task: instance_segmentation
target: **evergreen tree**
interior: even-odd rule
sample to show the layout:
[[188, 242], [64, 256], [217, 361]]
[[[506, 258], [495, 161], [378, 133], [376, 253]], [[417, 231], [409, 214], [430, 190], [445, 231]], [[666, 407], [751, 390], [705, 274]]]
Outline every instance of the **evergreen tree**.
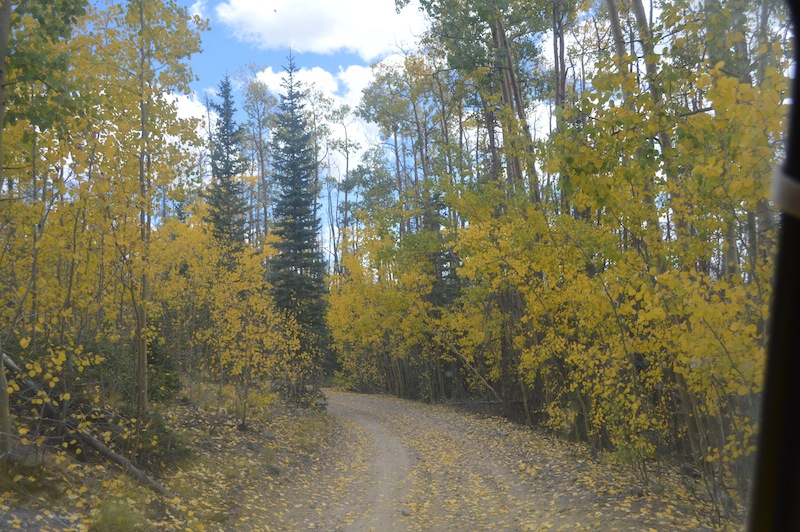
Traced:
[[275, 208], [276, 223], [274, 233], [281, 238], [276, 245], [277, 253], [271, 261], [268, 274], [272, 287], [272, 295], [277, 306], [293, 316], [301, 327], [301, 349], [320, 364], [328, 351], [328, 332], [325, 317], [326, 308], [324, 275], [326, 267], [317, 237], [321, 227], [320, 219], [315, 216], [316, 196], [314, 184], [316, 163], [310, 132], [305, 118], [302, 86], [296, 78], [296, 66], [290, 56], [283, 85], [287, 94], [282, 95], [277, 114], [277, 126], [273, 138], [274, 167], [279, 193]]
[[226, 74], [219, 86], [220, 103], [211, 102], [211, 107], [219, 116], [212, 137], [212, 151], [211, 155], [212, 181], [207, 194], [207, 198], [210, 208], [209, 220], [212, 225], [213, 236], [220, 242], [236, 249], [242, 249], [245, 241], [245, 226], [247, 205], [244, 196], [242, 183], [235, 178], [246, 170], [247, 162], [244, 155], [243, 132], [233, 117], [236, 111], [229, 79]]

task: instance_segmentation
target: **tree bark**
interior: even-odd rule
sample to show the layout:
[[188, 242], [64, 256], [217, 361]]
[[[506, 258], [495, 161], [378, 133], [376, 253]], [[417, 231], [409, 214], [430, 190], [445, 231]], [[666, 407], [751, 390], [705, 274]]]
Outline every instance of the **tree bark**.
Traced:
[[[533, 159], [533, 143], [532, 136], [525, 112], [526, 112], [521, 90], [517, 76], [511, 48], [508, 41], [502, 13], [498, 11], [495, 19], [491, 25], [491, 30], [500, 72], [501, 93], [503, 100], [515, 116], [523, 137], [518, 141], [522, 146], [522, 159], [516, 151], [517, 147], [511, 142], [506, 151], [508, 172], [512, 191], [518, 186], [523, 176], [523, 167], [530, 182], [531, 194], [535, 202], [539, 202], [538, 181], [538, 176]], [[513, 139], [515, 134], [504, 119], [503, 124], [505, 145], [508, 139]]]
[[[553, 0], [552, 8], [553, 28], [554, 79], [554, 102], [555, 112], [564, 108], [566, 92], [565, 46], [563, 24], [564, 16], [562, 10], [562, 0]], [[570, 214], [570, 199], [567, 192], [570, 187], [569, 182], [569, 176], [562, 166], [558, 172], [560, 181], [561, 203], [561, 213]], [[558, 131], [561, 127], [561, 123], [560, 121], [555, 124]]]
[[[147, 302], [149, 295], [149, 281], [148, 277], [151, 210], [150, 200], [148, 129], [148, 114], [150, 99], [145, 74], [149, 67], [149, 51], [144, 40], [140, 44], [140, 106], [141, 134], [139, 160], [140, 209], [140, 235], [143, 247], [142, 259], [143, 259], [140, 290], [140, 298], [136, 314], [137, 359], [136, 364], [135, 406], [137, 419], [139, 423], [147, 408]], [[140, 30], [144, 33], [145, 25], [144, 5], [139, 1]]]
[[404, 195], [400, 162], [400, 158], [397, 127], [393, 132], [393, 147], [395, 159], [396, 182], [398, 194], [398, 200], [400, 208], [399, 229], [399, 234], [401, 238], [405, 235], [405, 224], [404, 220], [405, 212], [405, 206]]
[[618, 8], [615, 0], [605, 0], [609, 13], [609, 17], [618, 65], [621, 74], [626, 74], [627, 73], [623, 63], [623, 59], [626, 53], [625, 46], [625, 41], [622, 32]]
[[[2, 134], [6, 112], [6, 59], [8, 52], [8, 44], [10, 36], [10, 24], [12, 13], [12, 0], [3, 0], [0, 4], [0, 189], [2, 189], [4, 178], [4, 155]], [[11, 434], [10, 399], [8, 389], [8, 383], [5, 372], [5, 365], [0, 366], [0, 454], [5, 454], [10, 450], [12, 438]], [[0, 340], [0, 352], [2, 352], [2, 340]], [[9, 194], [11, 191], [11, 186], [9, 186]]]

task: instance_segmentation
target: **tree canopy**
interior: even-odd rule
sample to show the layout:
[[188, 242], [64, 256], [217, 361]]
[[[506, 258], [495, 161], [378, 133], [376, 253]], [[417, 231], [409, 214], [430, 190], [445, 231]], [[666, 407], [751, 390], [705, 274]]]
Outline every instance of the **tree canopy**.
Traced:
[[[189, 63], [208, 24], [172, 0], [132, 0], [121, 4], [31, 0], [0, 2], [0, 350], [10, 360], [0, 373], [0, 456], [16, 447], [43, 446], [65, 458], [87, 440], [139, 466], [160, 449], [157, 428], [168, 424], [151, 403], [170, 403], [184, 381], [212, 386], [220, 403], [231, 389], [237, 425], [244, 430], [260, 398], [278, 394], [309, 405], [324, 377], [344, 387], [430, 401], [477, 400], [500, 405], [507, 416], [583, 443], [633, 472], [648, 490], [668, 463], [679, 463], [701, 481], [717, 522], [743, 516], [756, 442], [778, 220], [768, 194], [770, 177], [784, 147], [792, 33], [783, 4], [769, 0], [667, 0], [654, 9], [642, 0], [574, 2], [424, 0], [419, 4], [432, 24], [417, 46], [372, 66], [371, 80], [352, 109], [299, 82], [298, 65], [289, 57], [279, 98], [270, 93], [254, 65], [241, 73], [244, 120], [233, 103], [239, 87], [226, 76], [220, 83], [206, 139], [200, 120], [179, 118], [176, 100], [194, 78]], [[377, 136], [362, 148], [352, 133], [363, 126]]]
[[326, 266], [319, 244], [320, 220], [316, 215], [317, 194], [315, 186], [315, 172], [317, 164], [311, 142], [312, 137], [304, 114], [304, 91], [296, 76], [297, 68], [290, 56], [283, 85], [286, 93], [281, 95], [278, 106], [273, 141], [274, 170], [279, 192], [275, 205], [275, 235], [280, 239], [275, 245], [276, 252], [269, 264], [268, 277], [272, 285], [272, 294], [278, 306], [296, 319], [302, 330], [301, 347], [321, 363], [328, 351], [327, 340], [328, 336], [325, 318], [326, 302], [324, 298], [326, 290], [325, 280]]
[[225, 245], [239, 250], [244, 246], [246, 230], [245, 226], [247, 205], [244, 196], [244, 188], [240, 179], [247, 168], [248, 163], [244, 154], [244, 145], [243, 130], [237, 123], [235, 115], [234, 99], [229, 78], [225, 76], [220, 83], [218, 92], [220, 101], [211, 103], [211, 107], [218, 115], [211, 140], [211, 182], [207, 195], [209, 207], [209, 220], [215, 238]]

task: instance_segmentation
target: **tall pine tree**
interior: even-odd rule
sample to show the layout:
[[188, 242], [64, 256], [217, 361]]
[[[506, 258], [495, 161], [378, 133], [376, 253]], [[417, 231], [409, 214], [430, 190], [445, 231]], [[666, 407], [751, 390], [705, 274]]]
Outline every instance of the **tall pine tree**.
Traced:
[[325, 318], [326, 309], [324, 276], [326, 267], [317, 237], [321, 227], [320, 219], [315, 216], [316, 194], [314, 183], [316, 163], [310, 133], [304, 114], [303, 89], [296, 77], [297, 68], [290, 56], [283, 86], [287, 93], [281, 96], [277, 114], [277, 126], [273, 136], [274, 171], [279, 188], [279, 195], [275, 207], [275, 234], [281, 238], [276, 245], [277, 253], [270, 262], [268, 277], [272, 286], [272, 295], [277, 306], [293, 316], [302, 328], [301, 349], [321, 365], [329, 352], [329, 335]]
[[242, 130], [235, 120], [234, 115], [236, 111], [229, 79], [226, 74], [219, 86], [220, 102], [211, 102], [211, 107], [219, 116], [212, 138], [211, 166], [212, 170], [212, 182], [206, 197], [210, 208], [209, 220], [211, 224], [214, 237], [222, 244], [241, 251], [245, 241], [246, 203], [243, 192], [243, 184], [235, 178], [244, 172], [248, 164], [244, 156], [243, 135]]

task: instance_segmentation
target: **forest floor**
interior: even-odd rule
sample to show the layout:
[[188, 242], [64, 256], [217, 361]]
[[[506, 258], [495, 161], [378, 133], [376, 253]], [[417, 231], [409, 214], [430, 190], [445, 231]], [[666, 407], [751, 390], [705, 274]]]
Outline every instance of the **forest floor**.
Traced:
[[[697, 481], [663, 465], [646, 483], [628, 467], [595, 456], [586, 447], [495, 417], [470, 413], [447, 406], [434, 406], [388, 397], [327, 390], [327, 410], [303, 410], [275, 405], [250, 423], [248, 430], [240, 431], [233, 417], [189, 397], [171, 406], [163, 413], [187, 452], [159, 465], [156, 477], [176, 496], [172, 500], [156, 495], [100, 461], [48, 463], [39, 467], [38, 473], [0, 482], [0, 530], [328, 530], [333, 531], [450, 530], [713, 530], [711, 507], [703, 500], [704, 487]], [[733, 531], [744, 528], [739, 523], [727, 522], [716, 526]]]

